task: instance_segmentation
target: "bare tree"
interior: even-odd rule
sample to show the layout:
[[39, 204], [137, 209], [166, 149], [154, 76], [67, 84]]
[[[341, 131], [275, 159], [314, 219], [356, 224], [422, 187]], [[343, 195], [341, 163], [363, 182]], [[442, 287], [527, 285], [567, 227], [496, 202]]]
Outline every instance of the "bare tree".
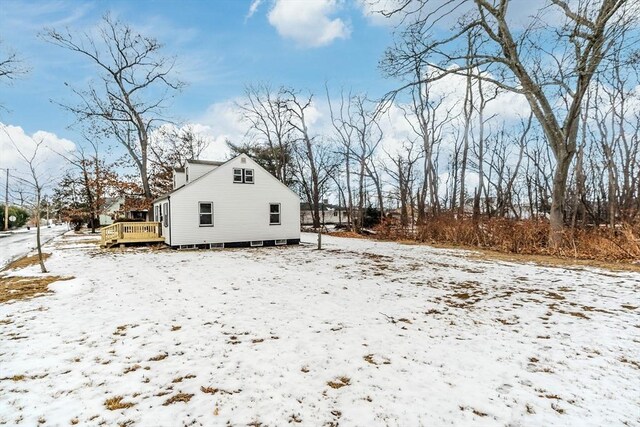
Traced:
[[42, 273], [48, 273], [44, 261], [44, 257], [42, 252], [41, 233], [41, 212], [44, 187], [47, 181], [42, 177], [41, 160], [39, 153], [43, 146], [44, 141], [41, 139], [37, 140], [31, 139], [34, 144], [33, 152], [30, 154], [25, 151], [24, 147], [20, 147], [13, 139], [10, 134], [3, 125], [3, 130], [10, 140], [19, 155], [28, 167], [28, 178], [17, 178], [30, 189], [33, 195], [33, 206], [36, 228], [36, 244], [40, 268]]
[[334, 109], [329, 91], [328, 85], [325, 85], [327, 100], [330, 112], [332, 125], [334, 129], [334, 137], [338, 146], [338, 154], [344, 159], [345, 184], [347, 197], [342, 196], [347, 208], [347, 224], [350, 229], [353, 225], [353, 217], [354, 213], [353, 196], [351, 181], [352, 172], [351, 167], [352, 153], [351, 153], [354, 143], [355, 135], [354, 128], [348, 125], [350, 112], [350, 105], [351, 93], [346, 98], [343, 90], [340, 94], [340, 102], [338, 110]]
[[400, 218], [402, 227], [406, 228], [409, 224], [409, 207], [413, 216], [414, 209], [413, 199], [413, 186], [415, 179], [415, 166], [422, 155], [421, 150], [417, 147], [421, 147], [414, 138], [404, 142], [402, 147], [395, 153], [386, 153], [389, 159], [392, 163], [394, 167], [384, 167], [384, 171], [392, 180], [397, 190], [398, 199], [400, 207]]
[[75, 152], [65, 153], [57, 153], [68, 162], [71, 168], [58, 185], [63, 186], [72, 185], [76, 183], [80, 184], [82, 191], [80, 199], [83, 203], [77, 203], [77, 196], [71, 192], [71, 201], [76, 207], [83, 206], [81, 210], [76, 209], [76, 213], [80, 213], [89, 217], [88, 223], [92, 233], [96, 233], [96, 228], [100, 226], [100, 215], [104, 210], [108, 196], [115, 193], [114, 188], [119, 180], [118, 174], [114, 171], [114, 164], [107, 162], [101, 152], [99, 136], [83, 133], [85, 145], [77, 144]]
[[149, 160], [150, 166], [149, 174], [150, 184], [154, 194], [163, 194], [173, 189], [173, 172], [174, 168], [180, 168], [184, 167], [187, 160], [194, 159], [199, 159], [202, 154], [209, 146], [210, 140], [201, 134], [200, 135], [192, 125], [188, 125], [181, 127], [177, 127], [173, 125], [167, 125], [158, 129], [151, 137], [151, 142], [150, 147], [151, 155]]
[[341, 108], [341, 117], [337, 117], [334, 121], [334, 127], [340, 130], [344, 142], [348, 141], [348, 157], [356, 162], [357, 166], [355, 173], [357, 180], [357, 216], [354, 221], [356, 230], [360, 231], [363, 225], [365, 204], [367, 200], [367, 196], [365, 178], [370, 177], [376, 189], [381, 218], [384, 214], [384, 201], [380, 179], [372, 160], [383, 138], [383, 134], [379, 122], [380, 109], [378, 103], [373, 103], [364, 95], [353, 95], [347, 102], [346, 107]]
[[286, 104], [291, 117], [290, 124], [295, 131], [297, 142], [294, 146], [296, 167], [294, 172], [312, 212], [313, 222], [313, 227], [319, 229], [321, 225], [320, 207], [328, 186], [331, 177], [337, 169], [338, 165], [332, 149], [325, 144], [317, 137], [311, 136], [308, 126], [307, 119], [308, 110], [312, 105], [312, 95], [303, 98], [295, 91], [288, 89], [284, 93], [288, 96]]
[[[26, 74], [29, 70], [24, 62], [16, 52], [8, 49], [2, 49], [2, 43], [0, 39], [0, 82], [5, 83], [10, 83], [14, 80]], [[0, 103], [0, 109], [4, 109], [4, 105]]]
[[276, 91], [270, 86], [266, 84], [250, 85], [245, 88], [245, 100], [238, 105], [242, 113], [243, 120], [249, 124], [249, 130], [247, 136], [251, 137], [251, 143], [258, 144], [260, 149], [253, 149], [262, 153], [263, 163], [270, 172], [283, 183], [288, 184], [291, 178], [289, 168], [291, 161], [291, 153], [293, 146], [293, 140], [291, 134], [295, 128], [291, 125], [292, 113], [288, 104], [289, 90], [283, 87]]
[[[0, 49], [0, 80], [5, 82], [13, 80], [22, 76], [28, 72], [29, 70], [24, 62], [16, 52], [8, 49]], [[2, 45], [2, 41], [0, 39], [0, 46]]]
[[111, 17], [108, 13], [102, 19], [96, 33], [73, 33], [68, 30], [47, 29], [42, 36], [44, 40], [82, 56], [96, 66], [100, 73], [98, 82], [91, 83], [87, 89], [77, 89], [66, 83], [81, 101], [75, 105], [63, 105], [63, 107], [74, 113], [79, 121], [92, 121], [99, 125], [104, 134], [112, 137], [127, 150], [130, 159], [138, 169], [145, 198], [150, 199], [153, 195], [149, 180], [149, 165], [150, 131], [159, 124], [167, 121], [164, 111], [172, 94], [183, 86], [182, 82], [171, 78], [175, 60], [161, 55], [162, 46], [156, 39], [139, 34], [129, 25]]
[[[570, 4], [562, 0], [548, 0], [549, 7], [542, 7], [526, 28], [520, 29], [508, 19], [511, 0], [451, 0], [438, 4], [433, 0], [402, 0], [397, 8], [387, 11], [387, 15], [403, 14], [414, 39], [416, 33], [421, 35], [423, 43], [419, 54], [428, 58], [431, 66], [440, 71], [430, 80], [440, 79], [449, 74], [467, 75], [470, 70], [475, 78], [491, 82], [502, 89], [521, 94], [525, 97], [544, 133], [555, 160], [550, 218], [549, 246], [556, 247], [561, 243], [564, 222], [563, 208], [566, 194], [569, 169], [575, 154], [579, 120], [584, 97], [595, 72], [610, 53], [614, 44], [624, 36], [637, 14], [632, 12], [633, 4], [624, 0], [586, 0]], [[403, 75], [410, 73], [414, 54], [401, 45], [388, 51], [383, 64], [390, 74]], [[451, 34], [435, 40], [430, 36], [441, 21], [450, 18], [457, 19], [457, 23]], [[477, 49], [470, 58], [467, 50], [459, 48], [466, 36], [475, 32], [482, 38]], [[543, 15], [554, 12], [562, 17], [562, 23]], [[490, 65], [489, 72], [479, 73], [480, 67]], [[632, 46], [633, 40], [628, 40], [627, 46]]]
[[[92, 155], [87, 155], [83, 147], [78, 147], [77, 151], [66, 155], [62, 155], [67, 161], [81, 173], [81, 180], [86, 199], [89, 216], [90, 216], [89, 223], [92, 233], [95, 233], [101, 205], [103, 200], [102, 195], [102, 189], [103, 181], [101, 176], [101, 167], [97, 145], [93, 141], [89, 141], [94, 149]], [[92, 173], [95, 173], [95, 179], [91, 178]]]
[[[411, 117], [405, 111], [405, 119], [417, 136], [422, 140], [423, 164], [423, 182], [417, 197], [418, 222], [424, 222], [428, 206], [432, 215], [440, 211], [438, 165], [438, 161], [440, 153], [439, 147], [442, 140], [443, 132], [455, 117], [453, 111], [457, 105], [457, 101], [447, 108], [444, 103], [447, 95], [433, 95], [428, 82], [422, 80], [418, 77], [419, 83], [411, 89], [412, 102], [411, 107]], [[420, 63], [416, 57], [415, 76], [422, 76], [426, 71], [426, 64]], [[414, 125], [414, 116], [419, 125]]]

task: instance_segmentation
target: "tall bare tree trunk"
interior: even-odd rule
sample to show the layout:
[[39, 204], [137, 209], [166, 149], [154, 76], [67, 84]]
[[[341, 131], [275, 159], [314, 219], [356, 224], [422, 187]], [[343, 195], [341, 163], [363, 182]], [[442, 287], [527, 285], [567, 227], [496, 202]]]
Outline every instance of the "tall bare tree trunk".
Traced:
[[573, 157], [573, 153], [568, 153], [557, 158], [556, 168], [553, 175], [553, 181], [550, 216], [550, 247], [557, 249], [562, 244], [564, 227], [564, 205], [566, 197], [566, 184], [569, 170]]
[[48, 273], [44, 263], [44, 259], [42, 250], [41, 237], [41, 223], [40, 219], [41, 215], [41, 211], [40, 207], [41, 203], [41, 191], [36, 179], [36, 205], [35, 209], [36, 219], [36, 240], [38, 256], [39, 263], [42, 273]]

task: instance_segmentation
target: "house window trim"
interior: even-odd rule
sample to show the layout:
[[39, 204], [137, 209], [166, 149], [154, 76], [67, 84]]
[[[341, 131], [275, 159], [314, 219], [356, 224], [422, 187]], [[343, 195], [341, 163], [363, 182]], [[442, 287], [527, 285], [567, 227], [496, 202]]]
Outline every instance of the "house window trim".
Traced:
[[[282, 220], [281, 203], [275, 202], [270, 202], [269, 205], [269, 225], [272, 226], [282, 225]], [[273, 205], [277, 205], [278, 207], [278, 213], [277, 211], [278, 217], [278, 221], [277, 223], [271, 222], [271, 217], [274, 213], [271, 212], [271, 206]]]
[[[255, 169], [251, 168], [233, 168], [233, 184], [255, 184]], [[250, 181], [247, 181], [247, 171], [251, 171], [250, 176]], [[240, 171], [239, 175], [236, 174], [236, 171]], [[241, 180], [236, 180], [237, 175]]]
[[[211, 201], [199, 201], [198, 204], [198, 221], [199, 227], [214, 227], [214, 203]], [[201, 211], [201, 205], [204, 205], [202, 204], [207, 204], [211, 206], [211, 210], [210, 214], [211, 216], [211, 224], [202, 224], [201, 221], [201, 215], [203, 215]]]

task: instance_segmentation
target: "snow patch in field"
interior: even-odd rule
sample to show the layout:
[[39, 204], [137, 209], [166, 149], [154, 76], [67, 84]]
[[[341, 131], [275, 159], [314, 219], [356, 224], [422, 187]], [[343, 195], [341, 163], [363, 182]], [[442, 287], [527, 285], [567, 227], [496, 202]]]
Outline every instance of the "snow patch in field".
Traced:
[[[609, 425], [638, 423], [637, 398], [640, 392], [638, 274], [581, 268], [568, 269], [474, 259], [466, 252], [352, 239], [323, 238], [326, 249], [318, 252], [313, 245], [233, 250], [199, 251], [145, 250], [105, 251], [79, 241], [74, 247], [66, 236], [53, 241], [48, 267], [53, 274], [78, 278], [53, 284], [47, 296], [0, 305], [0, 423], [34, 425], [41, 417], [48, 424], [114, 424], [132, 421], [137, 425], [225, 424], [378, 425]], [[105, 404], [109, 398], [123, 408], [109, 410]], [[315, 242], [315, 235], [303, 235], [303, 242]]]

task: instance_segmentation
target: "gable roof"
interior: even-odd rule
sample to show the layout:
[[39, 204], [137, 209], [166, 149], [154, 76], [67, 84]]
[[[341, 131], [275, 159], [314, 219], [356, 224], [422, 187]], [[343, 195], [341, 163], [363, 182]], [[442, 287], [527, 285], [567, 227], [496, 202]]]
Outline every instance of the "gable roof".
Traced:
[[[250, 160], [255, 166], [265, 171], [267, 175], [273, 179], [277, 183], [289, 191], [297, 197], [300, 197], [296, 193], [269, 172], [249, 156], [245, 154], [240, 154], [224, 162], [216, 161], [192, 160], [188, 160], [188, 162], [205, 164], [210, 165], [222, 166], [233, 161], [238, 158], [243, 156]], [[171, 195], [183, 189], [188, 187], [192, 184], [209, 175], [218, 171], [221, 167], [216, 167], [184, 185], [154, 199], [152, 203], [154, 203], [167, 198]]]
[[201, 160], [192, 159], [185, 161], [188, 163], [196, 164], [209, 165], [216, 166], [220, 166], [228, 162], [222, 161], [213, 161]]

